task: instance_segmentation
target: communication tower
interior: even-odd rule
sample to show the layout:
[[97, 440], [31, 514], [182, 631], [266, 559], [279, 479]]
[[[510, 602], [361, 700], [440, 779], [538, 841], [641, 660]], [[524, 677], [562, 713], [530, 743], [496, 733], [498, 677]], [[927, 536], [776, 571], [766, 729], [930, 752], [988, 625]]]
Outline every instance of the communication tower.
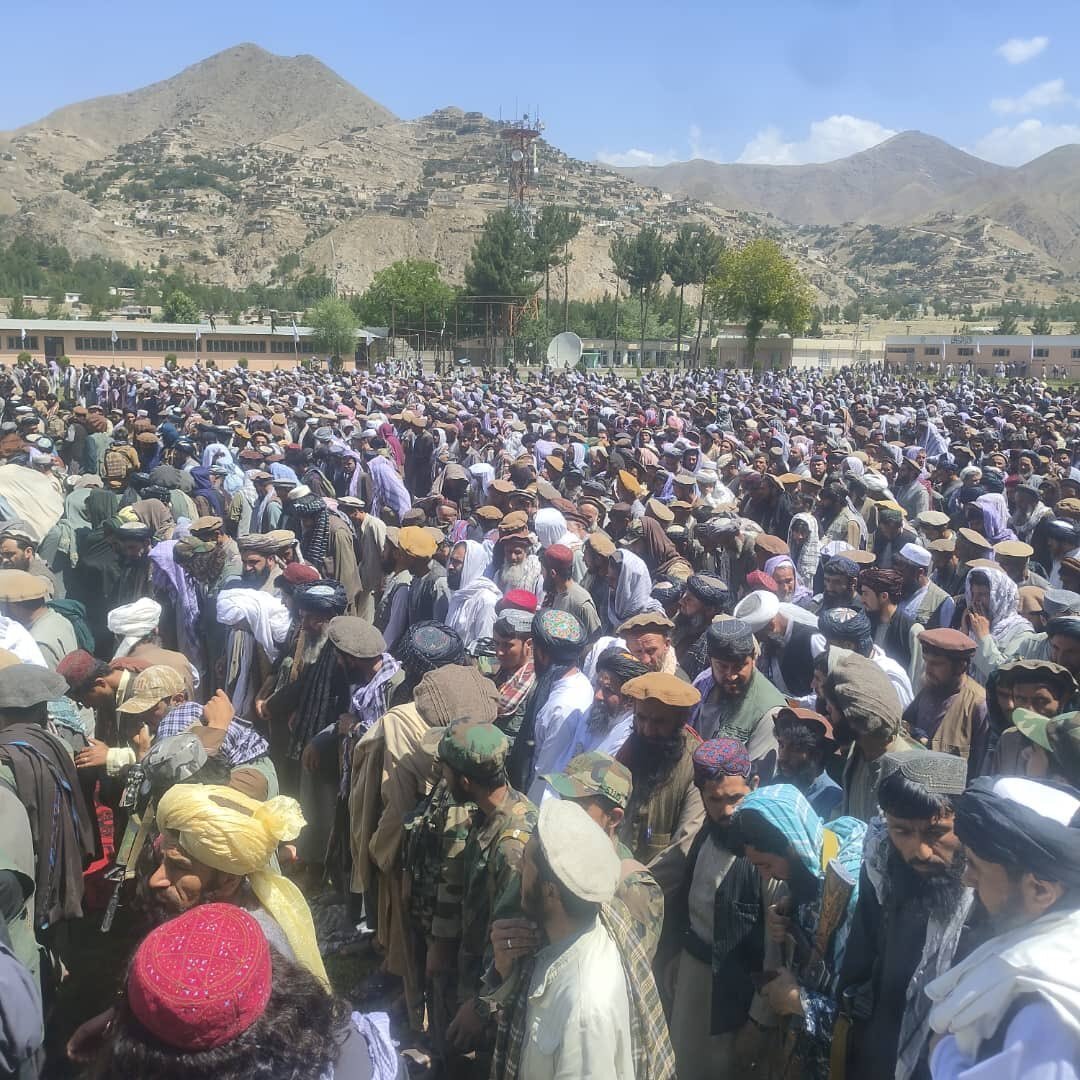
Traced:
[[526, 113], [519, 119], [504, 126], [500, 133], [506, 148], [508, 180], [508, 205], [524, 216], [527, 192], [530, 180], [537, 172], [536, 141], [540, 136], [544, 126], [537, 117], [531, 117]]

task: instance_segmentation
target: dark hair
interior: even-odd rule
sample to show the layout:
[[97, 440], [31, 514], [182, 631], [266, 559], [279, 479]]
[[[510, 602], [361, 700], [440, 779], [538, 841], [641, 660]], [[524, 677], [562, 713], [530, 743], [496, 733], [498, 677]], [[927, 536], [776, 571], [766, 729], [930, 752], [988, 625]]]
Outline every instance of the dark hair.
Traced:
[[951, 798], [947, 795], [930, 792], [925, 786], [908, 778], [898, 769], [889, 775], [880, 783], [877, 796], [879, 805], [885, 813], [907, 820], [930, 820], [953, 815], [954, 808]]
[[99, 1055], [91, 1076], [96, 1080], [112, 1077], [152, 1077], [161, 1080], [273, 1080], [285, 1076], [298, 1080], [314, 1080], [326, 1074], [337, 1059], [341, 1036], [349, 1015], [345, 1005], [328, 993], [313, 973], [271, 950], [273, 974], [272, 990], [265, 1011], [250, 1027], [225, 1045], [204, 1051], [185, 1051], [163, 1044], [143, 1026], [133, 1014], [125, 996], [120, 999], [111, 1027], [111, 1036]]
[[568, 917], [575, 921], [584, 922], [596, 916], [600, 908], [600, 904], [582, 899], [567, 889], [555, 874], [544, 854], [539, 842], [536, 843], [534, 856], [539, 881], [555, 884], [560, 901]]
[[48, 703], [43, 701], [26, 707], [5, 707], [0, 710], [7, 724], [22, 724], [43, 727], [47, 721]]
[[827, 741], [822, 730], [799, 721], [793, 720], [782, 725], [776, 732], [777, 739], [782, 735], [795, 749], [805, 752], [814, 753], [823, 758]]
[[794, 860], [790, 844], [786, 837], [762, 815], [751, 809], [741, 810], [735, 817], [733, 824], [737, 830], [736, 837], [742, 845], [748, 844], [762, 852]]

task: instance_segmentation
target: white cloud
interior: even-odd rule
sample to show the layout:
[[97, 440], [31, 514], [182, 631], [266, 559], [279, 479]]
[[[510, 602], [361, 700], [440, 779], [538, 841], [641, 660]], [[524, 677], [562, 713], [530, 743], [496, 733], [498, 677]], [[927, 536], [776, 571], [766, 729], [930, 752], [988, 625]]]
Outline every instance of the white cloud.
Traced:
[[1006, 125], [994, 129], [977, 141], [971, 151], [978, 156], [1003, 165], [1017, 165], [1025, 163], [1063, 144], [1080, 143], [1080, 124], [1046, 124], [1037, 119], [1031, 118], [1010, 126]]
[[812, 122], [807, 137], [800, 141], [785, 141], [779, 128], [771, 126], [759, 131], [747, 144], [737, 160], [741, 163], [752, 163], [790, 165], [831, 161], [874, 146], [897, 134], [877, 122], [846, 115], [832, 115], [826, 119]]
[[1029, 38], [1010, 38], [994, 51], [1012, 65], [1022, 64], [1034, 58], [1044, 51], [1049, 43], [1049, 38], [1045, 36], [1036, 36]]
[[1012, 98], [996, 98], [991, 101], [991, 110], [1006, 115], [1025, 115], [1049, 107], [1074, 104], [1076, 99], [1067, 92], [1063, 78], [1057, 78], [1036, 85], [1018, 97]]
[[672, 151], [662, 152], [657, 152], [636, 148], [632, 148], [625, 151], [615, 151], [601, 150], [597, 152], [596, 158], [601, 163], [617, 167], [658, 166], [667, 165], [679, 159]]

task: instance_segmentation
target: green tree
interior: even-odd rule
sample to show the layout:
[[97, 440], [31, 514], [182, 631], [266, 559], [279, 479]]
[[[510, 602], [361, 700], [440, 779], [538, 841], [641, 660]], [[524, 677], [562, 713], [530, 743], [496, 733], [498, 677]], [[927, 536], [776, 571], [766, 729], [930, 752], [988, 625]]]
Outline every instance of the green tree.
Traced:
[[192, 324], [200, 322], [200, 313], [198, 305], [185, 292], [177, 290], [168, 294], [164, 299], [162, 306], [162, 321], [167, 323]]
[[756, 239], [739, 250], [725, 253], [719, 272], [710, 284], [710, 291], [714, 297], [714, 304], [732, 318], [740, 318], [745, 321], [748, 357], [753, 368], [757, 344], [766, 323], [772, 321], [789, 334], [797, 332], [810, 318], [812, 293], [795, 266], [773, 240]]
[[813, 311], [811, 320], [807, 335], [812, 338], [823, 338], [822, 313], [820, 307], [815, 307]]
[[697, 322], [697, 327], [693, 362], [696, 367], [700, 362], [700, 350], [706, 298], [706, 283], [718, 273], [724, 252], [724, 244], [722, 238], [707, 228], [701, 228], [696, 237], [694, 260], [694, 274], [693, 283], [700, 288]]
[[688, 224], [683, 224], [679, 228], [674, 239], [668, 247], [666, 271], [678, 293], [678, 309], [676, 339], [677, 343], [676, 356], [681, 363], [681, 348], [685, 286], [695, 283], [697, 235], [701, 228]]
[[1076, 319], [1073, 323], [1069, 333], [1072, 335], [1080, 335], [1080, 319]]
[[1004, 310], [994, 331], [996, 335], [1012, 336], [1018, 334], [1018, 321], [1015, 314]]
[[343, 357], [350, 358], [355, 354], [358, 323], [353, 310], [347, 302], [333, 297], [323, 297], [306, 314], [304, 322], [314, 330], [312, 342], [314, 348], [329, 355], [332, 359], [340, 363]]
[[419, 259], [403, 259], [377, 271], [368, 289], [351, 304], [359, 319], [368, 326], [403, 327], [415, 332], [429, 325], [437, 328], [442, 325], [455, 300], [455, 290], [441, 279], [437, 263]]
[[532, 239], [533, 269], [544, 276], [545, 301], [543, 334], [550, 336], [550, 279], [552, 269], [561, 265], [566, 265], [568, 260], [568, 245], [580, 231], [582, 220], [565, 207], [545, 205], [534, 221]]
[[489, 215], [480, 236], [476, 239], [465, 272], [465, 290], [467, 296], [474, 299], [478, 308], [486, 314], [486, 323], [491, 332], [509, 334], [512, 326], [511, 310], [535, 292], [533, 280], [533, 255], [530, 240], [518, 216], [507, 207]]
[[1029, 328], [1032, 335], [1037, 336], [1048, 335], [1052, 334], [1052, 326], [1049, 314], [1046, 308], [1040, 307], [1035, 316], [1034, 320]]
[[639, 367], [643, 360], [645, 335], [649, 305], [656, 288], [664, 274], [666, 261], [666, 246], [659, 232], [651, 226], [645, 226], [628, 243], [627, 283], [638, 296], [640, 325], [640, 341], [638, 359]]
[[32, 313], [29, 308], [25, 303], [22, 295], [16, 295], [12, 299], [8, 314], [8, 317], [12, 319], [25, 319], [33, 317]]

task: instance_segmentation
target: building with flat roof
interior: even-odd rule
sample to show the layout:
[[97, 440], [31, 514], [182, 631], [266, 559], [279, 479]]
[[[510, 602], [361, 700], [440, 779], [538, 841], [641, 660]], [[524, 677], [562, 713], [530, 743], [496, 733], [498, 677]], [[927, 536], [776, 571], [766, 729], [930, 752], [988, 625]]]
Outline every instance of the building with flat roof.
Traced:
[[885, 363], [905, 368], [929, 370], [935, 364], [940, 370], [951, 364], [955, 370], [967, 365], [984, 374], [992, 374], [1003, 367], [1008, 374], [1018, 376], [1056, 377], [1071, 379], [1080, 378], [1080, 335], [1042, 335], [1038, 336], [970, 335], [925, 336], [887, 336], [885, 343]]
[[[233, 367], [244, 357], [252, 370], [272, 370], [293, 365], [318, 354], [310, 347], [315, 330], [304, 326], [279, 325], [275, 331], [265, 324], [179, 324], [120, 321], [13, 320], [0, 318], [0, 362], [11, 362], [24, 351], [36, 359], [58, 359], [63, 355], [78, 366], [118, 363], [133, 367], [162, 367], [168, 355], [174, 355], [181, 367], [213, 360], [217, 368]], [[386, 336], [381, 330], [358, 330], [355, 360], [365, 364], [370, 343]]]

